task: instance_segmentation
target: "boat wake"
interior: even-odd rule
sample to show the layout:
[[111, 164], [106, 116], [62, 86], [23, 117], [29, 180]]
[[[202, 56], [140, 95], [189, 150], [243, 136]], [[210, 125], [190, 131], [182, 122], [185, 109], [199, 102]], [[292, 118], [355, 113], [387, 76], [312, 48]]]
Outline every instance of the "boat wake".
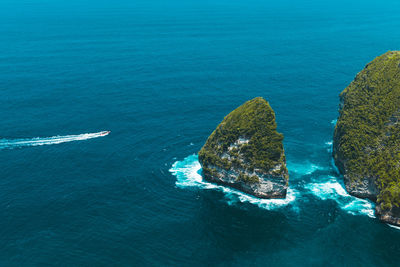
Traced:
[[35, 146], [50, 145], [59, 144], [67, 142], [86, 140], [100, 137], [107, 136], [111, 131], [102, 131], [95, 133], [88, 133], [76, 135], [57, 136], [41, 138], [39, 137], [27, 139], [0, 139], [0, 149], [10, 149], [22, 147]]
[[386, 224], [392, 228], [397, 229], [395, 230], [400, 230], [400, 227], [398, 226], [393, 225], [389, 224]]

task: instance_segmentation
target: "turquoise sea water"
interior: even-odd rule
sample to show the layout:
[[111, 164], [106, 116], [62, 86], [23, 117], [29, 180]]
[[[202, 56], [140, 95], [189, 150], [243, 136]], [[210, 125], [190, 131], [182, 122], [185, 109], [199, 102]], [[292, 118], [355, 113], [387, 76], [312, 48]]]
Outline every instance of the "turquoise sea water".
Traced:
[[[331, 144], [339, 100], [338, 96], [365, 64], [386, 51], [400, 49], [400, 3], [396, 1], [321, 1], [216, 0], [212, 1], [178, 0], [163, 1], [25, 0], [2, 0], [0, 6], [0, 184], [0, 266], [9, 266], [228, 266], [324, 266], [339, 265], [356, 266], [397, 265], [400, 259], [400, 231], [375, 219], [373, 203], [349, 196], [343, 188], [341, 179], [332, 165]], [[283, 132], [290, 177], [290, 191], [285, 200], [260, 200], [231, 189], [203, 182], [196, 154], [210, 134], [227, 113], [256, 95], [266, 98], [276, 113], [279, 132]], [[102, 136], [101, 131], [111, 130], [110, 135]]]

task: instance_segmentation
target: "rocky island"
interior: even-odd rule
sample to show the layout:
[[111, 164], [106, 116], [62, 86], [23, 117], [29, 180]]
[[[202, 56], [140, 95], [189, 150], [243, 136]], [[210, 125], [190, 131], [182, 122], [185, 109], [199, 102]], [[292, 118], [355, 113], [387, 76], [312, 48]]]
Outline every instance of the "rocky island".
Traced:
[[400, 102], [400, 51], [390, 51], [372, 61], [356, 76], [354, 80], [340, 95], [339, 117], [334, 131], [333, 155], [336, 166], [343, 175], [346, 188], [349, 193], [355, 196], [370, 199], [376, 203], [376, 213], [382, 221], [396, 225], [400, 225]]
[[209, 137], [199, 153], [199, 160], [202, 166], [203, 176], [206, 180], [235, 188], [244, 192], [260, 198], [285, 198], [288, 185], [289, 178], [282, 141], [283, 141], [283, 135], [277, 132], [274, 112], [267, 101], [260, 97], [245, 102], [245, 103], [227, 115], [214, 131]]

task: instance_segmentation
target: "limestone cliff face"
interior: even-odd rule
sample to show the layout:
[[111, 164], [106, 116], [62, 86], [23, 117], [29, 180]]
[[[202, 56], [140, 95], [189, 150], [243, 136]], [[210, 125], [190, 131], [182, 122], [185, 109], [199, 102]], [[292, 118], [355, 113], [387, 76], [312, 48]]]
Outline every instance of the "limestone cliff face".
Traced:
[[289, 179], [282, 141], [284, 136], [276, 131], [275, 115], [272, 109], [264, 98], [258, 97], [245, 103], [227, 115], [224, 119], [207, 140], [205, 144], [199, 152], [199, 160], [202, 166], [204, 179], [235, 188], [249, 194], [262, 198], [285, 198]]
[[339, 117], [335, 128], [333, 144], [333, 156], [337, 167], [343, 175], [347, 191], [354, 196], [371, 199], [377, 203], [376, 211], [381, 220], [400, 226], [400, 125], [399, 121], [400, 115], [400, 51], [390, 51], [372, 61], [356, 76], [354, 80], [340, 95]]

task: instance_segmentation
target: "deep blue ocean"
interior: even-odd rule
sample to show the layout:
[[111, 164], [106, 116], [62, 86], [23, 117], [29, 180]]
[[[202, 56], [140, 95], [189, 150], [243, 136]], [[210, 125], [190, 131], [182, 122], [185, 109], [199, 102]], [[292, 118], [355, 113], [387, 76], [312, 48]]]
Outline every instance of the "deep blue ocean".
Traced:
[[[368, 62], [387, 51], [400, 49], [400, 1], [232, 0], [112, 0], [0, 0], [0, 266], [333, 266], [398, 266], [400, 259], [400, 231], [375, 219], [373, 203], [348, 196], [332, 164], [331, 143], [339, 101], [338, 95]], [[202, 181], [196, 154], [225, 115], [246, 101], [258, 96], [266, 98], [276, 113], [278, 130], [285, 135], [284, 143], [290, 174], [290, 189], [285, 200], [262, 200]]]

